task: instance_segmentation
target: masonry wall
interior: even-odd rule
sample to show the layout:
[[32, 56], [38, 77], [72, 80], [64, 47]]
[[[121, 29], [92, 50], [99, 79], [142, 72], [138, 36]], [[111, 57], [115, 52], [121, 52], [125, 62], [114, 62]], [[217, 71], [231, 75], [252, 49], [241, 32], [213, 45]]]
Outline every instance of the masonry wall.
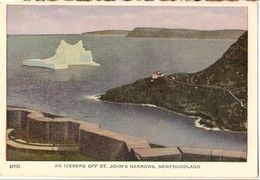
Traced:
[[171, 147], [169, 148], [137, 148], [132, 150], [135, 155], [136, 159], [136, 160], [143, 161], [181, 161], [182, 154], [181, 153], [177, 147]]
[[72, 142], [79, 143], [79, 129], [80, 123], [74, 122], [70, 122], [69, 120], [68, 125], [68, 136], [67, 138], [68, 142]]
[[100, 135], [94, 132], [90, 132], [82, 130], [80, 132], [80, 143], [79, 147], [80, 153], [86, 155], [86, 156], [90, 156], [97, 160], [103, 160], [101, 161], [110, 160], [129, 160], [129, 152], [126, 146], [125, 142], [119, 141], [113, 138], [108, 137]]
[[77, 144], [79, 141], [79, 126], [80, 124], [76, 122], [71, 122], [66, 119], [62, 119], [56, 118], [58, 119], [53, 119], [45, 118], [44, 120], [40, 119], [35, 121], [35, 120], [28, 118], [27, 123], [27, 133], [29, 134], [30, 138], [31, 139], [35, 139], [39, 142], [43, 143], [62, 144]]
[[29, 139], [33, 142], [45, 143], [49, 143], [49, 126], [48, 122], [44, 121], [39, 121], [29, 118], [27, 118], [27, 122], [26, 131]]
[[247, 157], [247, 152], [221, 150], [217, 149], [209, 149], [186, 147], [184, 147], [151, 148], [149, 144], [146, 140], [124, 134], [118, 133], [108, 130], [99, 128], [99, 125], [93, 123], [83, 122], [68, 118], [59, 118], [61, 117], [53, 118], [45, 117], [43, 113], [37, 111], [21, 108], [7, 107], [7, 129], [24, 129], [31, 142], [49, 143], [58, 144], [78, 144], [80, 153], [84, 155], [89, 156], [97, 160], [107, 161], [110, 160], [116, 161], [120, 160], [125, 161], [129, 160], [146, 161], [246, 161]]
[[207, 149], [201, 148], [183, 147], [178, 147], [182, 155], [181, 161], [226, 161], [230, 162], [235, 161], [246, 161], [247, 157], [247, 152], [231, 151], [216, 149]]
[[27, 115], [31, 113], [33, 111], [21, 108], [8, 108], [7, 113], [7, 128], [20, 128], [20, 127], [24, 128], [26, 127], [26, 123]]

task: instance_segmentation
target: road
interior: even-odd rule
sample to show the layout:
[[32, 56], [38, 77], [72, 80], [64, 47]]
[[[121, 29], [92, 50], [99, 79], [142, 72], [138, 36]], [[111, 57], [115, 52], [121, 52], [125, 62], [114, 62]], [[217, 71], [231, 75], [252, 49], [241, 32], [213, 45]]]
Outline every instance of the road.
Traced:
[[203, 85], [191, 83], [188, 83], [180, 81], [173, 79], [172, 79], [175, 83], [179, 83], [191, 86], [203, 87], [208, 88], [221, 89], [227, 91], [238, 103], [239, 101], [239, 103], [241, 106], [242, 107], [245, 109], [247, 109], [247, 108], [240, 99], [235, 96], [231, 91], [223, 87], [215, 86]]

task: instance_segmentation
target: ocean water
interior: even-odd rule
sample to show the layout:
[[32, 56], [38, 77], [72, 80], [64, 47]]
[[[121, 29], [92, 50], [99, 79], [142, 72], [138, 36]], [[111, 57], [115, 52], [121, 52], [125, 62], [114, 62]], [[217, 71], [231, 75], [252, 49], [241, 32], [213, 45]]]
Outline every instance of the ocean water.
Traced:
[[[167, 146], [191, 146], [207, 148], [216, 148], [232, 150], [247, 150], [247, 135], [244, 133], [238, 133], [223, 131], [208, 131], [200, 128], [194, 127], [194, 119], [186, 116], [154, 107], [129, 104], [120, 104], [98, 101], [94, 98], [89, 98], [97, 94], [101, 94], [111, 88], [134, 82], [138, 79], [150, 76], [156, 70], [161, 70], [166, 74], [170, 74], [180, 72], [195, 72], [203, 69], [214, 63], [228, 48], [236, 40], [213, 40], [179, 39], [141, 38], [129, 38], [119, 35], [59, 35], [31, 36], [8, 36], [7, 43], [7, 105], [18, 106], [36, 109], [46, 112], [100, 124], [102, 128], [106, 128], [111, 130], [128, 134], [146, 139], [151, 143]], [[73, 44], [82, 39], [84, 47], [92, 51], [95, 62], [99, 63], [100, 67], [82, 66], [72, 66], [68, 69], [64, 70], [55, 70], [44, 68], [22, 66], [22, 60], [32, 58], [46, 58], [53, 55], [62, 38], [70, 44]]]

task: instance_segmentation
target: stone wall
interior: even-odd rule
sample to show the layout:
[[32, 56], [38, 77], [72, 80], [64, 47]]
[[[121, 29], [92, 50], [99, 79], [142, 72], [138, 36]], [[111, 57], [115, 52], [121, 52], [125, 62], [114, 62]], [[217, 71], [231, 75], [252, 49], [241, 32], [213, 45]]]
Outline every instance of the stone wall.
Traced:
[[132, 155], [131, 150], [134, 148], [150, 148], [149, 143], [145, 140], [131, 136], [99, 128], [89, 128], [88, 126], [82, 125], [80, 127], [80, 140], [79, 147], [81, 154], [83, 154], [89, 156], [94, 156], [94, 159], [99, 160], [133, 160], [134, 158]]
[[34, 112], [31, 110], [22, 108], [8, 107], [7, 110], [7, 128], [21, 128], [19, 127], [25, 128], [26, 126], [27, 115], [31, 113], [32, 112]]
[[31, 140], [36, 140], [42, 143], [52, 143], [69, 144], [78, 143], [79, 123], [71, 121], [70, 120], [72, 119], [66, 118], [49, 118], [37, 116], [36, 112], [28, 115], [27, 120], [27, 124], [26, 128], [28, 135]]
[[99, 135], [94, 132], [82, 131], [80, 131], [80, 143], [79, 149], [81, 154], [83, 154], [87, 156], [92, 156], [94, 159], [99, 160], [127, 160], [129, 159], [128, 155], [129, 155], [125, 142], [121, 141], [118, 141], [115, 139], [104, 136]]
[[135, 154], [136, 160], [143, 161], [181, 161], [182, 154], [181, 153], [177, 147], [172, 147], [170, 148], [139, 148], [133, 149], [133, 153]]
[[216, 149], [209, 149], [201, 148], [183, 147], [178, 147], [182, 155], [182, 156], [181, 160], [184, 161], [245, 161], [247, 158], [247, 152], [231, 151]]
[[132, 149], [135, 154], [136, 160], [143, 161], [220, 161], [233, 162], [246, 161], [247, 157], [247, 153], [245, 152], [230, 151], [217, 149], [191, 148], [193, 147], [172, 147], [168, 148], [152, 148]]
[[54, 117], [54, 118], [45, 117], [43, 113], [36, 111], [22, 108], [18, 108], [8, 107], [7, 110], [7, 127], [8, 129], [12, 128], [17, 129], [17, 128], [24, 129], [26, 133], [27, 138], [32, 142], [44, 143], [63, 144], [71, 144], [78, 143], [79, 139], [79, 127], [81, 123], [83, 123], [88, 126], [98, 128], [99, 126], [93, 123], [81, 122], [73, 119], [67, 118]]
[[186, 147], [184, 147], [151, 148], [149, 144], [146, 140], [120, 133], [115, 132], [101, 128], [96, 124], [80, 121], [68, 118], [64, 118], [53, 116], [46, 117], [43, 113], [36, 111], [23, 108], [7, 107], [7, 129], [23, 129], [28, 137], [32, 142], [59, 144], [79, 144], [79, 150], [81, 154], [91, 157], [97, 160], [107, 161], [110, 160], [121, 160], [128, 161], [126, 160], [149, 161], [246, 161], [247, 157], [247, 153], [245, 152], [229, 151], [217, 149], [209, 149]]

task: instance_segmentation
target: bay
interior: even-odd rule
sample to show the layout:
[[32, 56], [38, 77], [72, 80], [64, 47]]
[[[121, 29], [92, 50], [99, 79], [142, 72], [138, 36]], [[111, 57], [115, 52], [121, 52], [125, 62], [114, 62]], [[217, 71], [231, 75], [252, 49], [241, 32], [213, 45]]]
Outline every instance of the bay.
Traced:
[[[194, 127], [194, 119], [183, 115], [153, 107], [125, 104], [117, 104], [98, 101], [88, 97], [98, 94], [102, 94], [108, 89], [135, 82], [138, 79], [150, 76], [155, 70], [160, 70], [167, 74], [182, 72], [195, 72], [203, 69], [214, 63], [229, 47], [236, 40], [210, 40], [188, 39], [132, 38], [128, 38], [120, 35], [21, 35], [8, 36], [7, 43], [7, 87], [8, 89], [7, 100], [8, 105], [37, 109], [41, 111], [69, 117], [99, 124], [101, 127], [116, 131], [147, 139], [151, 143], [167, 146], [189, 146], [207, 148], [215, 148], [233, 150], [246, 150], [247, 146], [247, 137], [246, 133], [237, 133], [225, 131], [208, 131], [200, 128]], [[22, 66], [22, 60], [32, 58], [47, 58], [54, 54], [57, 47], [62, 39], [69, 43], [74, 44], [83, 39], [84, 48], [92, 50], [94, 61], [101, 65], [100, 67], [82, 66], [72, 66], [68, 69], [64, 70], [57, 70], [35, 67]]]

